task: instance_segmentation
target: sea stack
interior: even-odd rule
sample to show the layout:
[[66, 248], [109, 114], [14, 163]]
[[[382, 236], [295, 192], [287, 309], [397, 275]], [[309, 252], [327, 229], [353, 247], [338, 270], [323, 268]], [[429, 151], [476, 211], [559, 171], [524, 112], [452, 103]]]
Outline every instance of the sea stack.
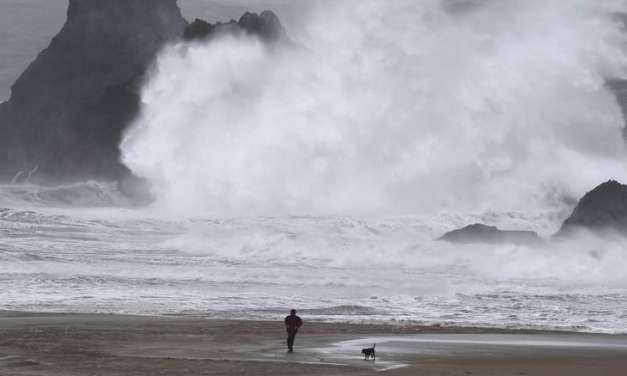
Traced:
[[69, 0], [66, 22], [59, 34], [53, 38], [48, 48], [41, 52], [14, 84], [9, 101], [0, 104], [0, 180], [21, 183], [58, 183], [92, 179], [122, 182], [121, 190], [136, 185], [125, 183], [136, 181], [131, 173], [120, 161], [119, 145], [124, 131], [140, 112], [140, 91], [152, 63], [161, 49], [170, 42], [185, 40], [203, 40], [223, 32], [255, 35], [267, 42], [288, 40], [285, 30], [274, 12], [246, 13], [237, 21], [213, 25], [199, 19], [190, 25], [182, 16], [176, 0]]
[[578, 229], [583, 229], [595, 232], [610, 231], [615, 231], [627, 236], [627, 186], [616, 181], [610, 180], [598, 186], [588, 193], [581, 199], [571, 215], [566, 219], [557, 235], [566, 235]]
[[165, 44], [180, 37], [187, 25], [175, 0], [70, 0], [65, 24], [60, 32], [52, 40], [48, 48], [41, 52], [14, 84], [9, 101], [0, 105], [0, 178], [8, 181], [17, 175], [28, 176], [23, 171], [37, 171], [30, 176], [33, 182], [48, 182], [89, 179], [117, 180], [131, 174], [120, 162], [118, 147], [123, 131], [138, 113], [140, 87], [150, 64]]

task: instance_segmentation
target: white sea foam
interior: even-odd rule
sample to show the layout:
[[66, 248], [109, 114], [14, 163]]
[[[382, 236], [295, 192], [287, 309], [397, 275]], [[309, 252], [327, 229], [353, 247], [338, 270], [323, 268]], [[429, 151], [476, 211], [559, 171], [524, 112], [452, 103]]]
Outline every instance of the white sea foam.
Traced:
[[491, 219], [502, 227], [514, 222], [529, 228], [537, 225], [537, 214], [510, 213], [488, 216], [457, 213], [453, 215], [374, 218], [334, 217], [205, 217], [173, 220], [167, 216], [157, 217], [153, 211], [105, 208], [94, 209], [50, 208], [37, 207], [30, 210], [7, 209], [0, 211], [0, 308], [15, 310], [136, 313], [141, 314], [191, 314], [221, 316], [276, 318], [295, 305], [307, 319], [362, 321], [394, 321], [405, 320], [466, 325], [554, 327], [605, 332], [627, 332], [626, 250], [623, 242], [605, 243], [586, 238], [541, 249], [511, 246], [459, 246], [433, 241], [434, 237], [462, 222]]
[[158, 203], [147, 209], [115, 209], [120, 197], [113, 186], [91, 183], [62, 187], [0, 186], [0, 232], [0, 307], [5, 309], [156, 314], [170, 313], [280, 318], [290, 307], [298, 307], [307, 319], [413, 321], [497, 326], [550, 327], [627, 333], [627, 248], [624, 241], [587, 235], [534, 248], [514, 245], [460, 246], [432, 240], [447, 231], [476, 221], [509, 229], [534, 230], [548, 238], [572, 208], [572, 201], [608, 177], [627, 181], [627, 157], [621, 136], [623, 118], [604, 80], [624, 75], [625, 62], [623, 26], [614, 15], [626, 10], [624, 1], [552, 0], [505, 1], [365, 0], [320, 2], [304, 15], [302, 30], [289, 30], [297, 46], [268, 48], [253, 37], [223, 37], [210, 42], [174, 45], [163, 51], [143, 92], [142, 113], [121, 145], [125, 164], [153, 184]]
[[290, 30], [298, 46], [268, 48], [254, 37], [222, 37], [209, 42], [173, 45], [162, 53], [142, 96], [142, 114], [122, 142], [123, 161], [136, 173], [153, 182], [159, 203], [170, 211], [208, 210], [222, 214], [335, 213], [414, 213], [429, 210], [524, 210], [559, 206], [607, 178], [627, 179], [627, 152], [621, 135], [622, 115], [605, 79], [625, 76], [624, 26], [615, 14], [627, 10], [623, 1], [455, 1], [365, 0], [356, 5], [353, 1], [322, 2], [318, 11], [303, 12], [302, 30]]

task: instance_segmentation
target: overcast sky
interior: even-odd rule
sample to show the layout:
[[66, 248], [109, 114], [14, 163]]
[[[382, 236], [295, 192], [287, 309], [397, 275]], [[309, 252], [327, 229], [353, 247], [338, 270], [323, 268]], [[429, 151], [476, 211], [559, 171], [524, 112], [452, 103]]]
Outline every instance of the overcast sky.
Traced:
[[[51, 39], [60, 29], [64, 23], [67, 4], [68, 0], [0, 0], [0, 101], [8, 99], [11, 85], [38, 53], [48, 45]], [[226, 21], [239, 18], [244, 11], [249, 10], [258, 12], [265, 9], [271, 9], [278, 13], [284, 23], [289, 28], [290, 15], [302, 1], [296, 0], [178, 0], [184, 15], [189, 21], [199, 17], [212, 22], [219, 21]]]

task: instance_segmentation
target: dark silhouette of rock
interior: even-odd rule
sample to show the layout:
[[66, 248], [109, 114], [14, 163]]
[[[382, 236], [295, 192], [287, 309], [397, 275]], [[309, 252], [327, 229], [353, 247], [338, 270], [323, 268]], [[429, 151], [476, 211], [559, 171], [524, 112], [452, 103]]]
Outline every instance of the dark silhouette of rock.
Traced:
[[219, 32], [246, 33], [256, 34], [266, 41], [287, 40], [285, 30], [273, 12], [265, 11], [260, 14], [246, 13], [240, 20], [212, 25], [198, 19], [189, 25], [182, 16], [176, 0], [69, 0], [67, 20], [59, 34], [53, 38], [48, 48], [41, 52], [14, 84], [9, 102], [0, 104], [0, 180], [17, 182], [48, 183], [72, 182], [90, 179], [119, 181], [119, 188], [134, 197], [147, 190], [145, 182], [137, 180], [120, 161], [119, 145], [125, 129], [137, 115], [140, 107], [140, 94], [141, 86], [156, 55], [168, 42], [206, 38]]
[[37, 171], [31, 178], [37, 181], [63, 181], [95, 178], [104, 179], [121, 179], [131, 175], [120, 162], [118, 146], [124, 129], [134, 118], [139, 109], [139, 90], [146, 71], [160, 49], [168, 42], [180, 38], [187, 24], [182, 16], [175, 0], [69, 0], [66, 22], [59, 34], [53, 38], [48, 48], [42, 51], [13, 85], [10, 99], [0, 107], [0, 177], [9, 180], [20, 171], [30, 171], [37, 167]]
[[447, 233], [438, 239], [454, 243], [467, 244], [504, 244], [527, 245], [541, 245], [544, 241], [535, 232], [529, 231], [508, 231], [500, 230], [496, 227], [479, 224], [473, 224]]
[[221, 23], [211, 24], [203, 20], [197, 19], [186, 28], [183, 35], [185, 40], [204, 40], [224, 33], [241, 34], [246, 33], [258, 36], [266, 42], [288, 41], [287, 33], [276, 15], [271, 11], [266, 10], [259, 14], [247, 12], [237, 21], [233, 20], [227, 23]]
[[599, 231], [614, 230], [627, 236], [627, 186], [616, 181], [610, 180], [598, 186], [586, 194], [579, 202], [571, 215], [566, 219], [557, 235], [565, 235], [577, 229], [585, 229], [597, 232]]
[[266, 10], [259, 14], [246, 12], [238, 22], [239, 26], [249, 33], [258, 35], [267, 40], [279, 40], [286, 37], [286, 32], [276, 15], [271, 11]]
[[186, 27], [184, 31], [183, 38], [186, 40], [200, 39], [205, 38], [211, 34], [219, 24], [211, 24], [203, 20], [197, 18], [190, 24]]

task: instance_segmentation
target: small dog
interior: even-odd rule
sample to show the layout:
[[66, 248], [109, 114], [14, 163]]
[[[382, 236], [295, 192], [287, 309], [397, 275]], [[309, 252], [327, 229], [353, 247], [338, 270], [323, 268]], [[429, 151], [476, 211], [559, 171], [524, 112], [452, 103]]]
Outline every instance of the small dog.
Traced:
[[372, 360], [376, 360], [376, 353], [375, 349], [376, 345], [375, 343], [371, 348], [363, 348], [361, 352], [365, 356], [364, 360], [368, 360], [370, 357]]

